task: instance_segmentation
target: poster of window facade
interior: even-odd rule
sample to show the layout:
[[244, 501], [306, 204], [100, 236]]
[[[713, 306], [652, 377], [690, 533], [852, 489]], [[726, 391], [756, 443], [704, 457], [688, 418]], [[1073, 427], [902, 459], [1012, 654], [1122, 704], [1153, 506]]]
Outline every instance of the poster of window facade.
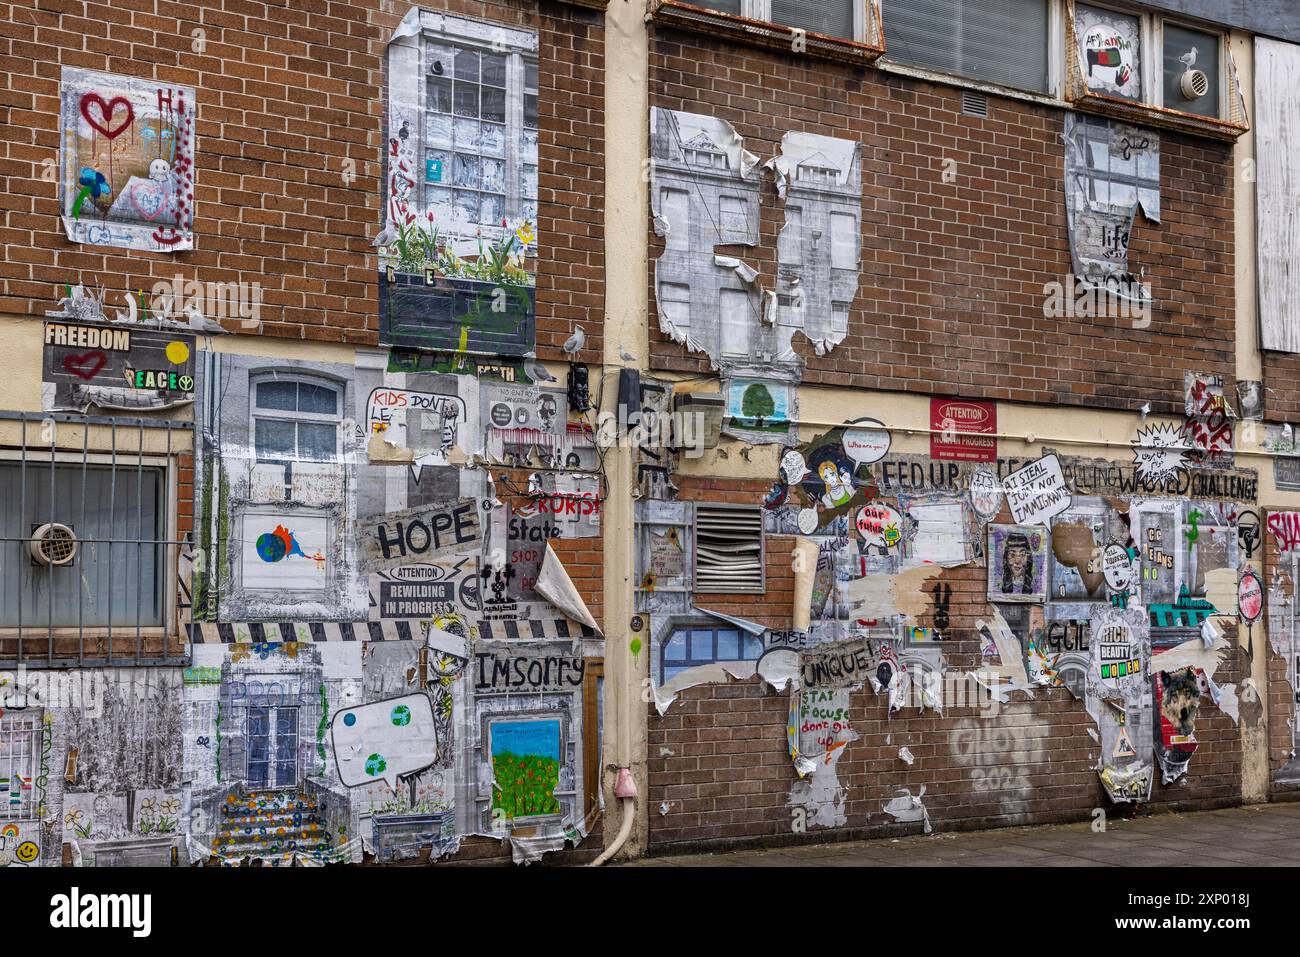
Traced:
[[538, 43], [537, 32], [412, 8], [395, 33], [388, 50], [388, 105], [386, 147], [385, 224], [375, 243], [380, 249], [381, 340], [388, 344], [455, 352], [520, 356], [533, 350], [535, 335], [534, 257], [537, 243], [538, 145]]

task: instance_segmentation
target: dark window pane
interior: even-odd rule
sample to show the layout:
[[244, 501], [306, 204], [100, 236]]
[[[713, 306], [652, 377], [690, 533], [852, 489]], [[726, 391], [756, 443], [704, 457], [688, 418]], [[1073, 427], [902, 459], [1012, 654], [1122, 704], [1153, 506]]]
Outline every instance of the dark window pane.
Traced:
[[536, 91], [538, 88], [538, 81], [539, 77], [538, 68], [538, 64], [534, 61], [529, 61], [525, 63], [525, 88], [529, 91]]
[[333, 415], [337, 413], [337, 390], [331, 387], [306, 383], [299, 383], [298, 410], [302, 412]]
[[538, 129], [538, 97], [534, 94], [526, 94], [524, 98], [524, 124], [526, 128], [533, 129]]
[[292, 456], [295, 451], [294, 423], [290, 421], [259, 419], [255, 420], [255, 446], [258, 457], [279, 456]]
[[506, 118], [506, 96], [504, 90], [485, 88], [482, 92], [482, 119], [494, 122], [504, 123]]
[[506, 84], [506, 65], [507, 61], [505, 55], [484, 53], [481, 60], [482, 84], [503, 88]]
[[455, 53], [455, 79], [475, 82], [479, 81], [479, 74], [480, 54], [476, 51], [458, 48]]
[[[1219, 69], [1219, 37], [1166, 23], [1164, 27], [1164, 106], [1170, 109], [1210, 117], [1218, 117], [1220, 100]], [[1206, 92], [1197, 97], [1190, 77], [1184, 83], [1184, 76], [1191, 70], [1203, 71], [1208, 82]]]
[[455, 115], [466, 117], [479, 117], [479, 88], [473, 85], [457, 83], [455, 89]]
[[273, 381], [258, 383], [256, 387], [256, 405], [261, 408], [288, 411], [294, 411], [296, 406], [297, 383], [293, 381]]
[[434, 111], [442, 113], [450, 113], [452, 109], [452, 81], [448, 78], [430, 78], [427, 85], [428, 101], [428, 109]]
[[298, 453], [300, 458], [316, 461], [323, 461], [333, 459], [337, 449], [337, 428], [334, 424], [320, 423], [298, 423]]
[[739, 15], [741, 12], [741, 4], [742, 0], [696, 0], [699, 6], [727, 13]]

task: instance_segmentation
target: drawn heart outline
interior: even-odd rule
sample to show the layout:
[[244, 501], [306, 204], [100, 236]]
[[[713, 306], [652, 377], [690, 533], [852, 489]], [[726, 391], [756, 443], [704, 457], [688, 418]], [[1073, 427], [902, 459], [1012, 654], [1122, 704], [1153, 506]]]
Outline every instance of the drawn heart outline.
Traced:
[[[87, 92], [80, 99], [80, 111], [83, 117], [92, 127], [110, 140], [114, 139], [130, 126], [134, 118], [132, 103], [124, 96], [117, 96], [107, 101], [97, 93]], [[111, 125], [113, 115], [119, 104], [125, 108], [126, 114], [121, 124], [114, 129]], [[97, 119], [91, 116], [90, 109], [92, 105], [97, 106], [103, 119]]]
[[62, 362], [64, 370], [86, 381], [93, 379], [104, 367], [107, 362], [107, 357], [102, 350], [94, 350], [84, 353], [66, 356]]

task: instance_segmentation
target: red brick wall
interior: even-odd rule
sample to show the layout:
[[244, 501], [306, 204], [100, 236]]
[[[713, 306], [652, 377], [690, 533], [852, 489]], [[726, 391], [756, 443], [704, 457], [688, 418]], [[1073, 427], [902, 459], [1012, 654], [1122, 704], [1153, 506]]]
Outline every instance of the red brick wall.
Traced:
[[[239, 0], [175, 3], [164, 0], [0, 2], [0, 104], [0, 208], [7, 212], [0, 228], [0, 312], [40, 315], [56, 301], [56, 287], [81, 282], [103, 288], [119, 306], [120, 294], [180, 275], [186, 280], [260, 283], [265, 335], [373, 345], [378, 332], [377, 263], [369, 242], [380, 231], [385, 52], [389, 37], [411, 4], [366, 0], [292, 4]], [[60, 65], [81, 67], [193, 86], [197, 92], [196, 249], [168, 255], [69, 244], [60, 225], [56, 177], [41, 177], [51, 160], [57, 174]], [[537, 29], [540, 39], [538, 354], [554, 358], [577, 322], [585, 323], [588, 362], [599, 356], [603, 313], [603, 15], [550, 0], [443, 0], [438, 9]], [[355, 180], [344, 182], [344, 160], [355, 163]], [[204, 30], [202, 54], [194, 52], [194, 30]]]
[[[695, 841], [720, 845], [757, 838], [813, 841], [916, 830], [921, 826], [897, 824], [881, 807], [904, 787], [916, 795], [922, 785], [933, 826], [939, 831], [1087, 819], [1097, 807], [1113, 818], [1132, 814], [1131, 807], [1111, 805], [1096, 776], [1099, 747], [1087, 731], [1096, 724], [1067, 689], [1037, 689], [1032, 700], [1019, 693], [996, 711], [968, 683], [964, 707], [947, 706], [942, 714], [909, 707], [889, 718], [886, 699], [867, 688], [850, 695], [850, 722], [860, 738], [847, 745], [837, 765], [838, 782], [846, 789], [845, 826], [795, 834], [789, 796], [796, 777], [787, 749], [788, 697], [754, 679], [682, 690], [663, 716], [648, 707], [650, 842], [660, 852]], [[1240, 803], [1241, 751], [1238, 726], [1204, 698], [1195, 725], [1200, 744], [1184, 777], [1169, 787], [1154, 783], [1151, 806], [1178, 810]], [[986, 598], [986, 568], [967, 566], [943, 570], [938, 580], [951, 585], [950, 623], [943, 649], [947, 669], [976, 670], [981, 664], [975, 621], [992, 613]], [[785, 561], [785, 578], [774, 578], [772, 553], [788, 554], [794, 537], [768, 537], [768, 595], [738, 597], [725, 605], [699, 599], [705, 606], [744, 615], [776, 628], [788, 628], [794, 578]], [[708, 479], [678, 479], [682, 499], [751, 503], [761, 483]], [[1219, 684], [1239, 682], [1244, 674], [1245, 651], [1235, 648], [1214, 677]], [[916, 760], [908, 767], [897, 755], [907, 745]], [[916, 624], [932, 626], [932, 616], [921, 615]]]
[[[959, 89], [880, 72], [749, 47], [676, 29], [652, 28], [651, 105], [718, 116], [732, 123], [750, 151], [765, 159], [775, 154], [785, 131], [803, 131], [861, 141], [863, 173], [862, 281], [844, 342], [820, 359], [800, 336], [795, 347], [808, 363], [805, 382], [974, 396], [1004, 400], [1131, 409], [1150, 400], [1156, 413], [1181, 408], [1184, 370], [1192, 369], [1234, 376], [1233, 189], [1230, 147], [1162, 132], [1162, 226], [1137, 219], [1129, 259], [1135, 273], [1145, 269], [1157, 302], [1149, 329], [1134, 330], [1129, 319], [1045, 319], [1043, 286], [1070, 271], [1064, 202], [1063, 114], [1060, 109], [991, 96], [988, 120], [961, 114]], [[784, 218], [771, 176], [765, 176], [760, 247], [743, 253], [772, 286], [775, 274], [776, 238]], [[694, 372], [707, 370], [707, 360], [668, 340], [651, 309], [652, 356], [655, 367]], [[943, 183], [944, 159], [956, 161], [956, 182]], [[651, 258], [659, 258], [664, 242], [651, 234]]]

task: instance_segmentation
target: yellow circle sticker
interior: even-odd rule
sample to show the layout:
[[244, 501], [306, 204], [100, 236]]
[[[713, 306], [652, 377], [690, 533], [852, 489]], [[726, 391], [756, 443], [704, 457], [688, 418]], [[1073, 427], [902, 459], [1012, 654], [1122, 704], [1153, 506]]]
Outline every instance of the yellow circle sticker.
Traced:
[[37, 844], [31, 841], [25, 841], [17, 847], [15, 855], [18, 861], [24, 863], [30, 863], [37, 858], [39, 851]]
[[165, 353], [168, 360], [173, 364], [180, 365], [185, 363], [189, 359], [190, 351], [186, 343], [179, 341], [175, 341], [170, 343], [166, 346]]

